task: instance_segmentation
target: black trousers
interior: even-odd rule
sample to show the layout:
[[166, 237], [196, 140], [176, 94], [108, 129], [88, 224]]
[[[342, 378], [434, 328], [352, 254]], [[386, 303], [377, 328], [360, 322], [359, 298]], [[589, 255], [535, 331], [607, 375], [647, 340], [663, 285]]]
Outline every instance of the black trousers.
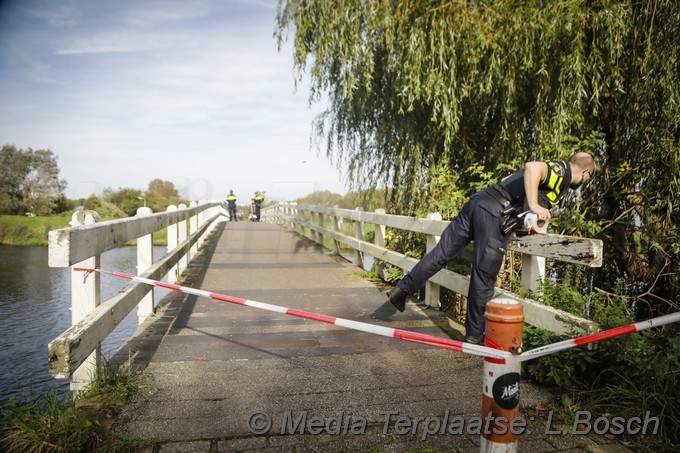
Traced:
[[501, 213], [502, 209], [501, 203], [484, 191], [474, 194], [464, 206], [458, 216], [452, 220], [442, 234], [439, 242], [397, 285], [408, 294], [412, 294], [422, 288], [427, 280], [448, 264], [470, 241], [474, 241], [474, 259], [468, 292], [468, 304], [465, 325], [467, 335], [482, 335], [485, 331], [485, 323], [484, 314], [487, 302], [493, 298], [495, 281], [500, 269], [504, 257], [507, 240], [502, 231], [503, 218]]
[[230, 221], [236, 221], [237, 219], [237, 213], [236, 206], [229, 206], [228, 209], [229, 211]]

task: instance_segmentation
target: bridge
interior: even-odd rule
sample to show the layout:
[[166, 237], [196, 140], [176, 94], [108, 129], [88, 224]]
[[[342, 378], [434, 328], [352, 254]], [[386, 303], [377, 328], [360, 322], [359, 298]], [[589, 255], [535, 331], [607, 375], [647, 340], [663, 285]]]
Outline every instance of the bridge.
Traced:
[[[181, 292], [169, 292], [159, 308], [148, 306], [152, 287], [134, 281], [109, 301], [97, 301], [97, 272], [84, 279], [82, 273], [74, 270], [74, 307], [92, 306], [74, 310], [74, 325], [49, 345], [50, 369], [54, 376], [71, 376], [75, 392], [82, 388], [98, 362], [97, 344], [136, 306], [141, 326], [112, 362], [147, 374], [149, 382], [120, 413], [114, 426], [120, 436], [156, 441], [162, 451], [411, 451], [429, 448], [447, 451], [478, 451], [483, 358], [381, 336]], [[463, 326], [438, 309], [434, 297], [440, 286], [465, 291], [465, 278], [446, 271], [433, 278], [423, 303], [411, 298], [404, 313], [397, 313], [386, 300], [384, 283], [369, 278], [358, 264], [373, 256], [383, 265], [397, 265], [408, 270], [416, 261], [384, 248], [384, 227], [421, 231], [433, 245], [446, 223], [434, 217], [421, 219], [331, 208], [281, 205], [263, 212], [263, 222], [226, 222], [221, 204], [205, 202], [156, 214], [142, 212], [137, 218], [97, 223], [95, 213], [82, 213], [78, 219], [86, 225], [50, 232], [50, 264], [54, 266], [97, 267], [99, 253], [137, 238], [139, 274], [155, 280], [167, 275], [170, 283], [294, 309], [457, 340], [463, 339]], [[520, 413], [528, 424], [519, 441], [519, 451], [606, 451], [612, 441], [602, 436], [572, 434], [573, 426], [562, 426], [552, 419], [553, 395], [528, 383], [523, 383]], [[600, 251], [595, 241], [561, 237], [513, 239], [511, 247], [529, 256], [526, 267], [531, 275], [541, 275], [541, 260], [527, 252], [540, 249], [543, 255], [564, 255], [560, 248], [570, 241], [583, 265], [596, 265]], [[598, 327], [522, 298], [528, 321], [556, 330], [574, 328], [590, 331]], [[151, 232], [167, 227], [169, 255], [155, 262], [148, 252]], [[373, 226], [372, 241], [367, 241], [367, 222]], [[352, 262], [340, 256], [353, 254]]]

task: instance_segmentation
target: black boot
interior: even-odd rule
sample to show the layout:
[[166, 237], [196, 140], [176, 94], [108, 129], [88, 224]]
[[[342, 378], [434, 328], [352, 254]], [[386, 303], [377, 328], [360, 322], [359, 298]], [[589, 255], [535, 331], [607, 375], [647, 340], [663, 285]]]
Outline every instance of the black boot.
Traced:
[[483, 334], [481, 335], [466, 335], [464, 339], [464, 342], [472, 344], [480, 345], [484, 345], [484, 336]]
[[399, 312], [404, 312], [407, 295], [407, 293], [397, 286], [392, 289], [386, 293], [390, 302], [396, 307]]

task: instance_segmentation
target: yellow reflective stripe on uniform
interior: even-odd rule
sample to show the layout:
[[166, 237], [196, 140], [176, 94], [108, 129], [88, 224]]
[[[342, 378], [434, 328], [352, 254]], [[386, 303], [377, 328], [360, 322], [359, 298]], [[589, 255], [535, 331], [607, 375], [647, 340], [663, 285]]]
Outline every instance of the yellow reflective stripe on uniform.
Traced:
[[554, 168], [557, 163], [550, 161], [546, 162], [548, 169], [548, 173], [544, 181], [547, 180], [547, 184], [543, 186], [550, 190], [546, 194], [547, 197], [551, 203], [551, 204], [555, 205], [560, 195], [562, 182], [563, 182], [563, 176], [558, 175]]
[[547, 193], [547, 197], [548, 197], [552, 204], [555, 204], [560, 194], [560, 188], [563, 178], [558, 176], [557, 180], [556, 185], [554, 189]]

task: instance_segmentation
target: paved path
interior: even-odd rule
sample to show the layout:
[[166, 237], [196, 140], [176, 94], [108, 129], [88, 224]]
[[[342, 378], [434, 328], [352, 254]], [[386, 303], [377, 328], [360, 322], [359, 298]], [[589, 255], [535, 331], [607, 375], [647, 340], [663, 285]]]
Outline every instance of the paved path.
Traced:
[[[482, 358], [350, 330], [275, 313], [172, 292], [165, 300], [167, 307], [148, 323], [120, 354], [126, 358], [132, 353], [135, 367], [145, 369], [150, 381], [124, 409], [115, 422], [115, 430], [120, 436], [157, 441], [153, 451], [256, 451], [260, 452], [351, 451], [397, 452], [406, 451], [479, 451], [479, 436], [465, 433], [480, 415]], [[273, 304], [462, 340], [462, 327], [437, 310], [423, 308], [410, 301], [405, 313], [398, 313], [385, 301], [384, 290], [363, 276], [361, 270], [304, 239], [277, 226], [262, 223], [236, 222], [219, 226], [200, 257], [193, 261], [184, 285]], [[523, 382], [521, 404], [530, 432], [519, 437], [519, 451], [607, 451], [606, 441], [589, 436], [546, 435], [547, 417], [554, 398], [545, 391]], [[454, 432], [424, 436], [416, 417], [431, 417]], [[418, 425], [415, 434], [396, 433], [396, 417], [404, 417], [403, 423]], [[271, 420], [272, 428], [263, 434], [254, 433], [247, 422], [254, 421], [259, 429], [266, 418]], [[465, 423], [462, 435], [456, 432], [456, 421]], [[315, 430], [316, 422], [330, 424]]]

